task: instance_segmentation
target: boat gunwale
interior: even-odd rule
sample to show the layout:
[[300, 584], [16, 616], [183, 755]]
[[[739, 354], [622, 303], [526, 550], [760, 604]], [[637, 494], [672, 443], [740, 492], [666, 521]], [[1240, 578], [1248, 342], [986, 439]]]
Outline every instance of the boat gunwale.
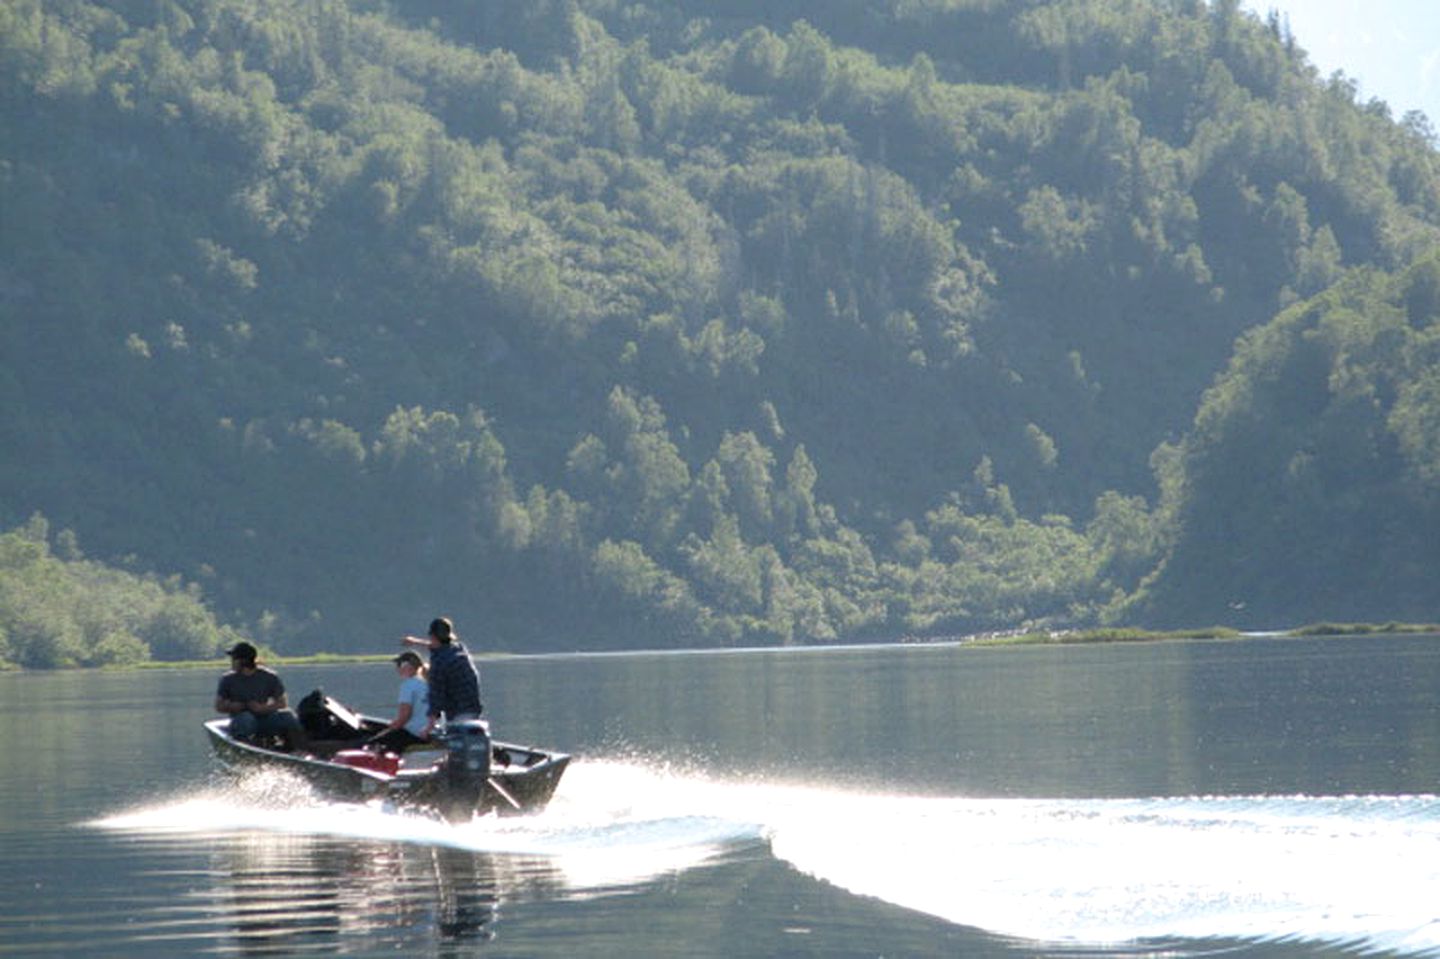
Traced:
[[[426, 790], [441, 778], [443, 766], [399, 771], [395, 774], [312, 755], [285, 752], [234, 739], [228, 732], [228, 718], [219, 717], [203, 721], [216, 760], [231, 770], [268, 766], [289, 770], [319, 788], [347, 800], [373, 798], [377, 795], [411, 797], [416, 789]], [[492, 740], [492, 751], [525, 758], [523, 763], [506, 762], [493, 767], [490, 780], [493, 789], [514, 803], [511, 792], [524, 797], [514, 811], [522, 813], [538, 812], [548, 804], [572, 757], [569, 753]], [[385, 721], [356, 712], [362, 723], [382, 729]], [[419, 805], [430, 806], [431, 802], [423, 801]]]

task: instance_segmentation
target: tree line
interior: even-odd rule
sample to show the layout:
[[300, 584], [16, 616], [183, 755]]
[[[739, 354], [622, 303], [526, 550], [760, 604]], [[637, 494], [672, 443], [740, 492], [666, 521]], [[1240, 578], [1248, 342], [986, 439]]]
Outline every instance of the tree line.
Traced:
[[441, 609], [508, 649], [799, 643], [944, 634], [1023, 625], [1340, 618], [1389, 606], [1434, 619], [1423, 576], [1437, 557], [1432, 259], [1440, 234], [1440, 165], [1429, 120], [1358, 100], [1345, 76], [1320, 77], [1278, 22], [1242, 14], [1232, 0], [861, 0], [771, 3], [593, 0], [424, 2], [0, 1], [0, 408], [0, 529], [40, 513], [108, 562], [135, 555], [235, 628], [281, 650], [354, 649]]

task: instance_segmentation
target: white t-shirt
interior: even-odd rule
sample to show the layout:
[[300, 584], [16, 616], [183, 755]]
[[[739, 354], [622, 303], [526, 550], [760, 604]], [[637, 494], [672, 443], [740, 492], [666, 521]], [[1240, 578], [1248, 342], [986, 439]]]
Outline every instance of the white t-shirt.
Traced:
[[398, 697], [398, 704], [411, 704], [411, 715], [404, 728], [412, 734], [418, 737], [422, 736], [428, 723], [429, 700], [428, 683], [417, 676], [410, 676], [401, 681]]

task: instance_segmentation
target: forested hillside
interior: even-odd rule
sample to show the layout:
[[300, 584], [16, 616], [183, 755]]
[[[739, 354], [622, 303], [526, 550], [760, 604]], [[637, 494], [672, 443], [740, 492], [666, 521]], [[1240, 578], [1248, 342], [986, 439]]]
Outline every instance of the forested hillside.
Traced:
[[[1440, 617], [1440, 157], [1429, 120], [1360, 101], [1346, 77], [1320, 78], [1280, 23], [1240, 13], [1237, 0], [190, 0], [0, 0], [0, 530], [16, 529], [28, 570], [124, 567], [280, 651], [373, 649], [443, 611], [480, 647], [516, 650], [837, 642], [1052, 624], [1278, 625], [1321, 618]], [[20, 611], [27, 586], [0, 567], [0, 663], [90, 662], [98, 627], [72, 624], [62, 642]], [[126, 632], [156, 656], [178, 655], [140, 621]]]

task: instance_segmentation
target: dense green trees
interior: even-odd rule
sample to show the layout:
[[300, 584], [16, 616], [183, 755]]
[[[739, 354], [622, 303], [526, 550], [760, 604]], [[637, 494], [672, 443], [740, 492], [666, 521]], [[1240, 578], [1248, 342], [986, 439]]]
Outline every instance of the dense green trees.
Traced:
[[129, 573], [82, 557], [74, 533], [64, 530], [52, 540], [48, 522], [37, 514], [22, 526], [0, 535], [0, 668], [129, 665], [151, 659], [195, 659], [215, 657], [239, 637], [231, 628], [218, 625], [195, 585]]
[[1166, 510], [1178, 534], [1177, 547], [1145, 596], [1149, 615], [1172, 622], [1222, 618], [1241, 623], [1275, 622], [1300, 602], [1318, 619], [1434, 617], [1433, 589], [1440, 511], [1435, 439], [1440, 421], [1440, 393], [1435, 389], [1440, 359], [1440, 302], [1433, 297], [1440, 255], [1432, 255], [1397, 274], [1357, 270], [1325, 293], [1294, 307], [1242, 338], [1228, 370], [1206, 394], [1191, 430], [1162, 468]]
[[[277, 649], [361, 648], [442, 608], [505, 648], [813, 642], [1114, 618], [1276, 619], [1435, 614], [1416, 577], [1437, 558], [1434, 306], [1440, 298], [1440, 159], [1428, 121], [1359, 102], [1343, 75], [1323, 80], [1279, 27], [1204, 0], [792, 0], [773, 2], [242, 0], [0, 0], [0, 524], [16, 526], [38, 511], [77, 533], [96, 557], [183, 572], [224, 616]], [[124, 627], [162, 658], [184, 653], [187, 615], [172, 610], [166, 626]], [[1306, 546], [1296, 562], [1267, 545], [1275, 537]], [[1369, 557], [1384, 560], [1372, 579], [1351, 575]], [[1317, 583], [1331, 606], [1309, 611]]]

